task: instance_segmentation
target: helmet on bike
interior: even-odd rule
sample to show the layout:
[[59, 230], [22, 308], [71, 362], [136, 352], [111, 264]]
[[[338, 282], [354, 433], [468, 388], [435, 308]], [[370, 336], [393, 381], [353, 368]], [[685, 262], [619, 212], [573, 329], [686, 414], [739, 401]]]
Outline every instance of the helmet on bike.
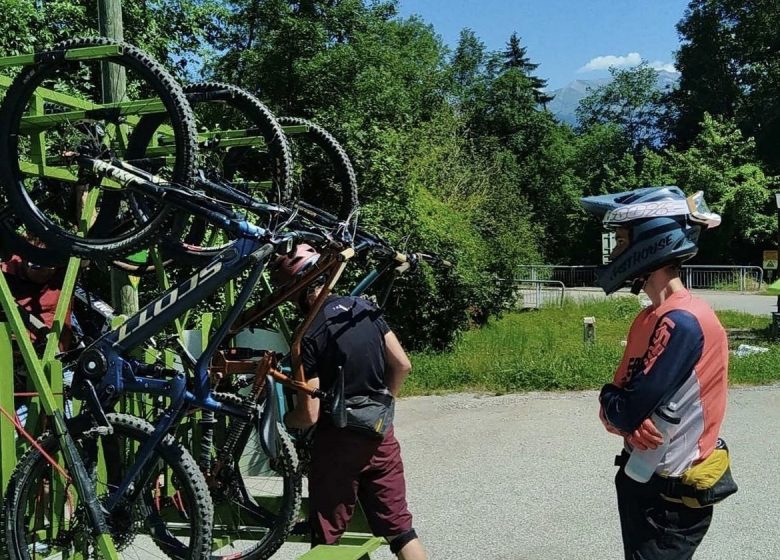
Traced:
[[629, 245], [607, 264], [597, 268], [597, 284], [608, 294], [615, 292], [628, 280], [638, 280], [671, 263], [689, 259], [697, 253], [699, 236], [703, 225], [708, 228], [720, 225], [720, 215], [710, 212], [700, 191], [688, 198], [677, 186], [647, 188], [607, 195], [584, 197], [581, 202], [585, 210], [601, 218], [604, 225], [607, 229], [626, 228], [629, 232]]
[[296, 247], [292, 255], [281, 255], [272, 261], [269, 267], [270, 271], [270, 280], [273, 285], [279, 287], [290, 283], [293, 279], [307, 271], [319, 261], [320, 255], [312, 246], [304, 243], [300, 243]]

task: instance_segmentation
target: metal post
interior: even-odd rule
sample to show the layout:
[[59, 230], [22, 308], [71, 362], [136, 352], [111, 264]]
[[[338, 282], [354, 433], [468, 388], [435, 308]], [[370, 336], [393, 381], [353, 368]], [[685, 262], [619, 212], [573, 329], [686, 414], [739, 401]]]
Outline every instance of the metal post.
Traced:
[[744, 293], [746, 285], [745, 280], [745, 274], [746, 270], [744, 267], [740, 267], [740, 291]]
[[583, 339], [585, 343], [591, 344], [595, 342], [595, 331], [596, 317], [583, 317]]

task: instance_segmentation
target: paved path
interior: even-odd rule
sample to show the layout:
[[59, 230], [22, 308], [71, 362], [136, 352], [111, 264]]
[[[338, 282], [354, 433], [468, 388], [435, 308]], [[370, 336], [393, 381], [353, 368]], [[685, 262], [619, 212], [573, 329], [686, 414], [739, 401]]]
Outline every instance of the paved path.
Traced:
[[[777, 296], [759, 295], [737, 292], [714, 291], [704, 290], [694, 290], [693, 293], [707, 301], [714, 309], [727, 309], [768, 316], [772, 312], [777, 310]], [[606, 297], [601, 289], [591, 288], [568, 288], [565, 294], [576, 299], [596, 298], [600, 299]], [[617, 295], [629, 295], [629, 290], [620, 290]]]
[[[618, 438], [606, 433], [598, 420], [595, 391], [571, 393], [546, 393], [493, 397], [466, 395], [409, 398], [398, 403], [397, 432], [402, 444], [407, 469], [410, 503], [418, 530], [429, 550], [431, 560], [620, 560], [622, 556], [614, 491], [612, 459], [621, 446]], [[741, 490], [717, 507], [713, 524], [696, 558], [712, 560], [764, 560], [780, 556], [780, 386], [732, 389], [723, 434], [732, 449], [735, 477]], [[274, 559], [289, 560], [306, 548], [287, 545]], [[393, 558], [385, 549], [371, 558], [381, 560]]]

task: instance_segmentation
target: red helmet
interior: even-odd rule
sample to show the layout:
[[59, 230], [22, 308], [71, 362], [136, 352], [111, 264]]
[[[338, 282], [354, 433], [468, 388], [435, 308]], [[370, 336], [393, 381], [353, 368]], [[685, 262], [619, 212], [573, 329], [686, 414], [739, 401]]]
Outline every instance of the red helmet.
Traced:
[[314, 248], [307, 244], [301, 243], [296, 246], [294, 253], [290, 256], [283, 255], [276, 258], [270, 265], [270, 279], [272, 284], [278, 287], [288, 284], [296, 277], [302, 274], [318, 262], [320, 255]]

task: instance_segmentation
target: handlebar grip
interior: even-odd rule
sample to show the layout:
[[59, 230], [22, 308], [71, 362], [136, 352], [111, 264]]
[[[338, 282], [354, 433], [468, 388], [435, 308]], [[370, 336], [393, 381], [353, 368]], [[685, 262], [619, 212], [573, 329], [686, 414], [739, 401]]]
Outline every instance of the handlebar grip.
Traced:
[[275, 245], [271, 243], [267, 243], [259, 248], [251, 254], [250, 258], [256, 262], [263, 261], [272, 254], [275, 250]]
[[449, 260], [443, 259], [437, 255], [433, 254], [419, 253], [415, 253], [416, 257], [420, 260], [424, 260], [428, 262], [437, 264], [446, 268], [452, 268], [453, 264]]

